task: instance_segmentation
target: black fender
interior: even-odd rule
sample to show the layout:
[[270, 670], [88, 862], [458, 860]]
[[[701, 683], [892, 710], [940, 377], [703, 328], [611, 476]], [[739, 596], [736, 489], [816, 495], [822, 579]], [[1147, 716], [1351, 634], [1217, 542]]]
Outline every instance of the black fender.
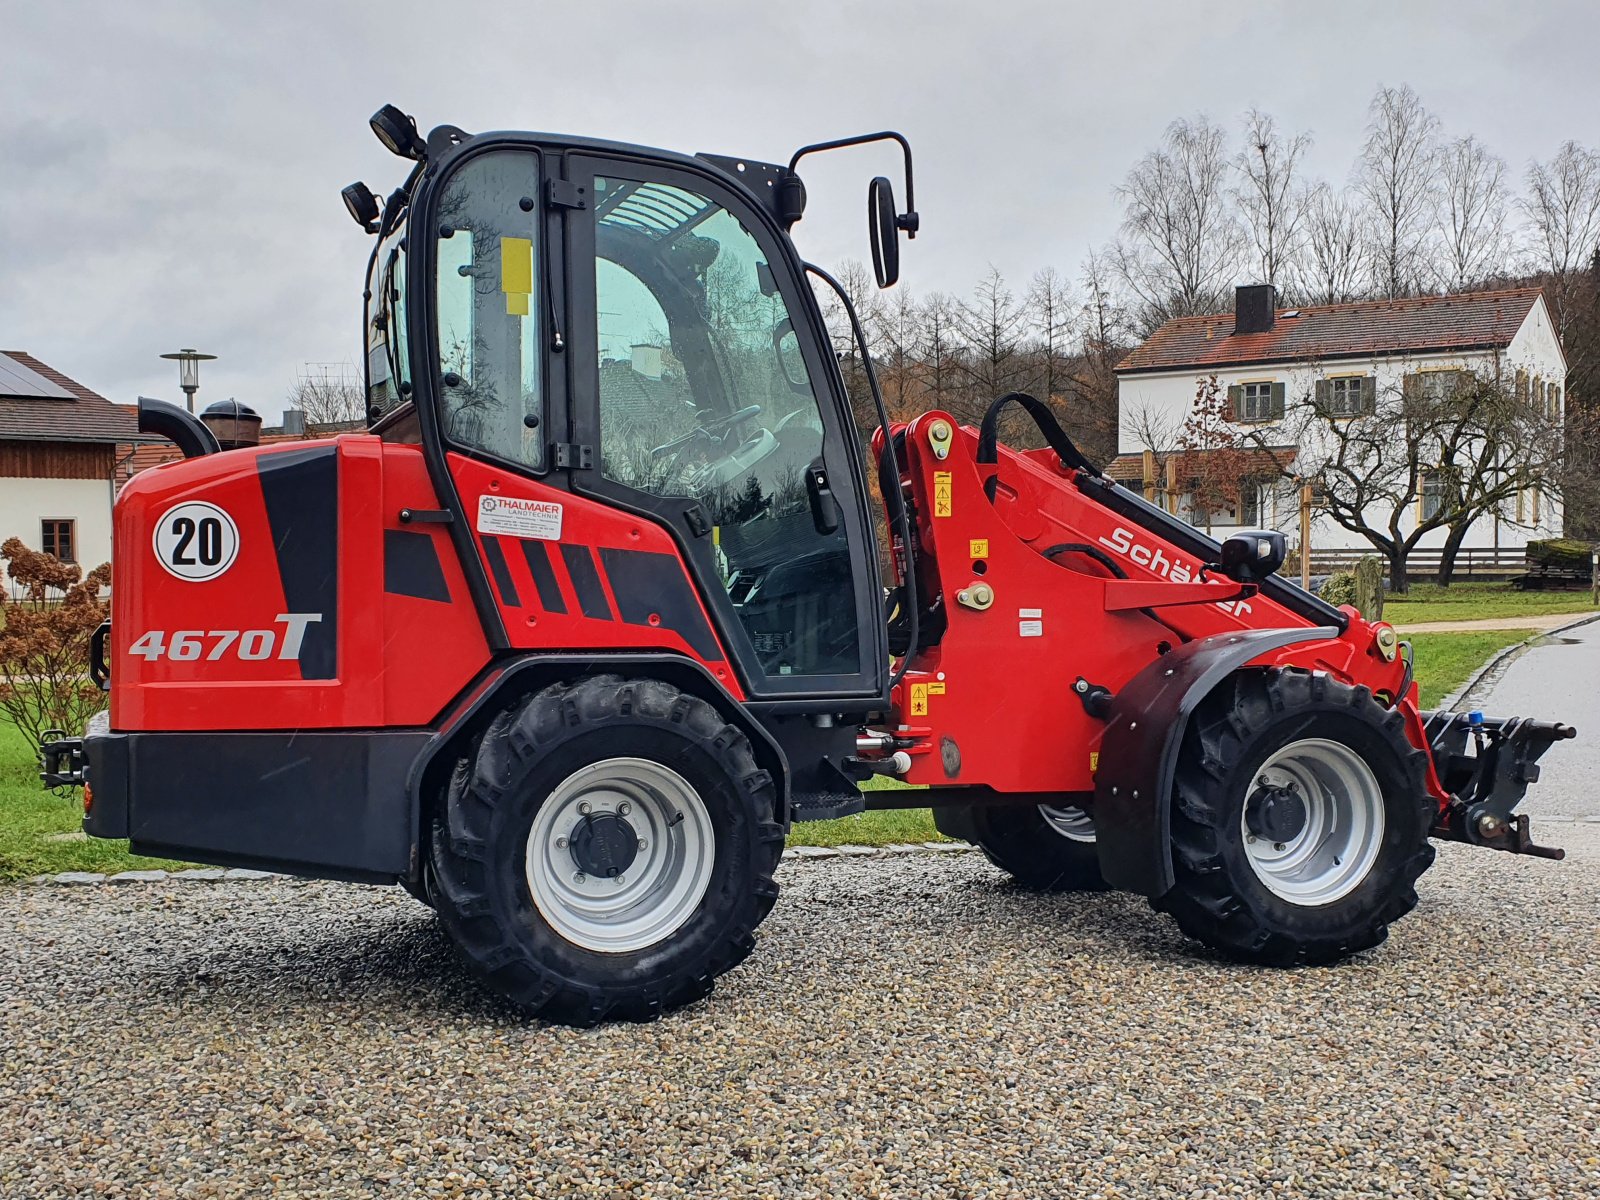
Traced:
[[1332, 626], [1252, 630], [1216, 635], [1183, 644], [1144, 667], [1113, 699], [1095, 778], [1094, 822], [1101, 873], [1110, 886], [1155, 898], [1167, 893], [1175, 883], [1169, 829], [1177, 759], [1190, 715], [1223, 678], [1264, 653], [1297, 643], [1337, 638], [1340, 632]]

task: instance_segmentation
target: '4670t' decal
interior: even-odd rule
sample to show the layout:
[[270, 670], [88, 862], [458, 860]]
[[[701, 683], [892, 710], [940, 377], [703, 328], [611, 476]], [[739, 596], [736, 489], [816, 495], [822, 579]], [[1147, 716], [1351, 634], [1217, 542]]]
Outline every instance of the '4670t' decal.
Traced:
[[307, 627], [323, 620], [321, 613], [290, 613], [276, 615], [275, 621], [282, 624], [283, 629], [223, 630], [151, 630], [144, 633], [129, 647], [129, 653], [154, 661], [164, 658], [180, 661], [239, 659], [247, 661], [259, 661], [276, 657], [281, 660], [298, 660]]

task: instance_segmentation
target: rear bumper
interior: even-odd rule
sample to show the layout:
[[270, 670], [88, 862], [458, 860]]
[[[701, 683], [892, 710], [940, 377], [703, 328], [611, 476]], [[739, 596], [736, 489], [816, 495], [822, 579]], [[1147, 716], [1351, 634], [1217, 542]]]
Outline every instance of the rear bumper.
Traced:
[[83, 740], [84, 773], [92, 798], [83, 826], [91, 836], [129, 839], [135, 852], [222, 865], [256, 867], [333, 878], [387, 882], [411, 874], [420, 827], [409, 785], [412, 766], [434, 736], [431, 730], [347, 730], [305, 733], [117, 732], [103, 726], [90, 729]]

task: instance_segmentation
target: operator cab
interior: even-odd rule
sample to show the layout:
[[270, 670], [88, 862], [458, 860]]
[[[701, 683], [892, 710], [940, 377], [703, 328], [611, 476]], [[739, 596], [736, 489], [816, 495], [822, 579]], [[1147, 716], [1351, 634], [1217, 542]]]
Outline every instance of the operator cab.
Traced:
[[791, 169], [745, 160], [688, 157], [618, 144], [526, 134], [466, 134], [436, 129], [409, 183], [388, 198], [371, 264], [366, 329], [370, 424], [387, 441], [422, 442], [441, 501], [455, 514], [454, 531], [491, 644], [523, 649], [493, 582], [500, 567], [481, 537], [455, 463], [473, 459], [652, 520], [670, 531], [748, 696], [861, 713], [887, 702], [888, 664], [877, 563], [858, 435], [831, 343], [787, 230], [803, 206], [803, 189]]

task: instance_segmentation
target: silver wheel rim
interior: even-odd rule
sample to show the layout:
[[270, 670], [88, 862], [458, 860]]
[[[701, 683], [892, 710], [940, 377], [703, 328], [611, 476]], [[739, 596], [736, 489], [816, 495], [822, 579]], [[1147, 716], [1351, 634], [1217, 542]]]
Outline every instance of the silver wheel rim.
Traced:
[[[608, 758], [574, 772], [553, 790], [534, 815], [526, 846], [525, 871], [531, 897], [542, 918], [564, 939], [585, 949], [605, 953], [630, 953], [660, 943], [681, 928], [695, 912], [709, 887], [715, 856], [715, 837], [707, 808], [693, 787], [676, 772], [652, 760], [629, 757]], [[606, 813], [622, 817], [636, 834], [636, 855], [614, 878], [583, 871], [572, 850], [573, 835], [590, 816]]]
[[1038, 809], [1049, 827], [1059, 835], [1075, 842], [1092, 843], [1096, 840], [1093, 818], [1085, 810], [1072, 806], [1057, 806], [1039, 805]]
[[1305, 802], [1304, 827], [1288, 841], [1279, 842], [1251, 833], [1246, 814], [1241, 812], [1240, 825], [1246, 856], [1258, 880], [1277, 897], [1310, 908], [1334, 903], [1354, 891], [1368, 876], [1381, 850], [1385, 826], [1384, 796], [1372, 769], [1356, 751], [1342, 743], [1321, 739], [1303, 739], [1288, 744], [1269, 757], [1249, 784], [1252, 793], [1259, 787], [1290, 788]]

